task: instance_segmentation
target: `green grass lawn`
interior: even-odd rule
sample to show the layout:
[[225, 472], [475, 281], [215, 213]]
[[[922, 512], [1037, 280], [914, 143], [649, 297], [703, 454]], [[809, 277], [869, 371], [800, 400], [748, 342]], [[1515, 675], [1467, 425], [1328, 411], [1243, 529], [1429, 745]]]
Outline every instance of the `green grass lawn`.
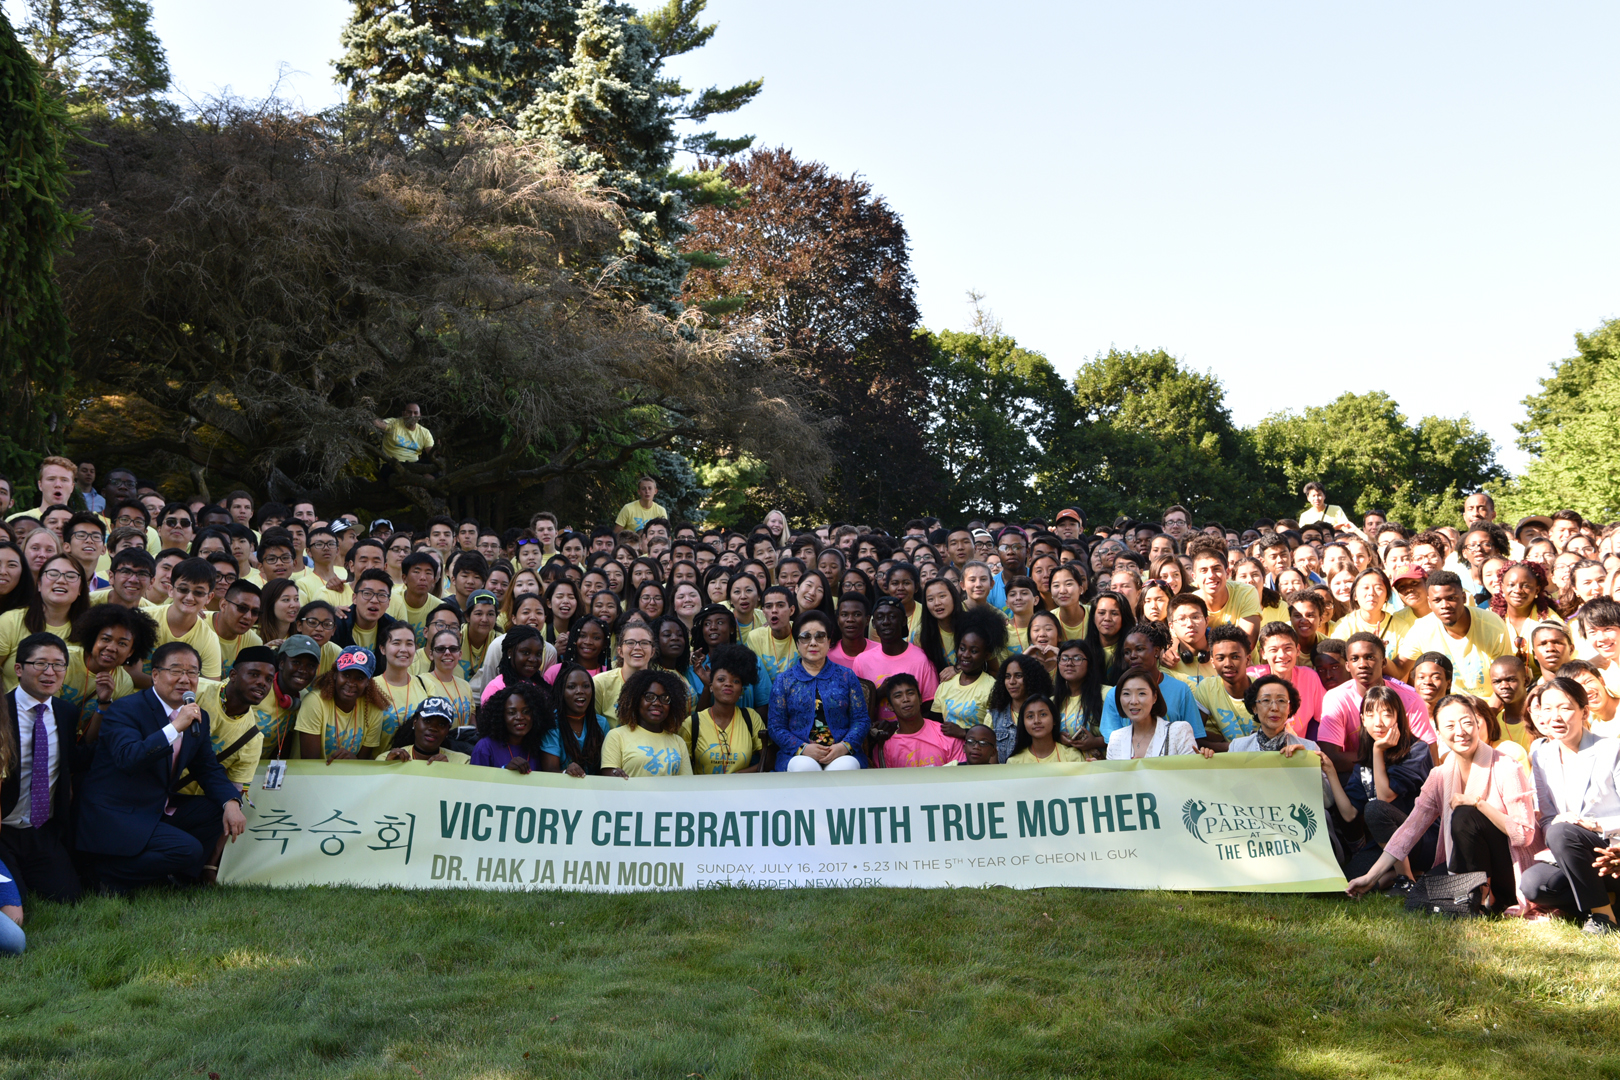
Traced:
[[455, 1077], [613, 1077], [874, 1076], [1323, 1077], [1620, 1077], [1620, 943], [1587, 939], [1567, 924], [1446, 921], [1406, 915], [1395, 900], [1054, 890], [711, 891], [636, 895], [526, 894], [232, 888], [37, 908], [25, 957], [0, 959], [0, 1077]]

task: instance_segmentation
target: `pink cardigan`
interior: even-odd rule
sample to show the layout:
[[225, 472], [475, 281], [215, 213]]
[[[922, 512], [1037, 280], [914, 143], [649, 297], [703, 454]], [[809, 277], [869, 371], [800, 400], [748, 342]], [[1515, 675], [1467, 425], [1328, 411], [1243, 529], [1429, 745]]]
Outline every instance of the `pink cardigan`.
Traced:
[[[1538, 847], [1535, 791], [1521, 763], [1483, 744], [1475, 754], [1466, 792], [1495, 807], [1505, 815], [1509, 826], [1507, 834], [1517, 877], [1530, 865]], [[1384, 848], [1396, 860], [1406, 857], [1435, 820], [1441, 821], [1434, 867], [1447, 865], [1452, 795], [1462, 790], [1455, 755], [1450, 755], [1429, 774], [1410, 814]]]

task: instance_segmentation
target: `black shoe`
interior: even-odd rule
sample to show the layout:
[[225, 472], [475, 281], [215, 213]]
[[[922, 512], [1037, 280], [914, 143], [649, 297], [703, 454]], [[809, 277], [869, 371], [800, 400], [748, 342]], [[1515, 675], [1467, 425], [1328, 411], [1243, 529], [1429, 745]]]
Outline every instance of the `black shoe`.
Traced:
[[1403, 900], [1409, 897], [1418, 886], [1412, 879], [1399, 875], [1391, 886], [1384, 890], [1383, 895]]
[[1609, 916], [1597, 913], [1589, 913], [1582, 927], [1583, 933], [1599, 936], [1611, 934], [1620, 930], [1615, 921]]

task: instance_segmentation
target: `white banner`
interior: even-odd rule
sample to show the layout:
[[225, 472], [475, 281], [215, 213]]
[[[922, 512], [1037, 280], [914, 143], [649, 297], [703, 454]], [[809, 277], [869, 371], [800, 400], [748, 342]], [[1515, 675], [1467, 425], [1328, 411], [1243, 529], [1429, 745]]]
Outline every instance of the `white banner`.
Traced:
[[1345, 886], [1327, 834], [1319, 767], [1311, 760], [1258, 753], [1044, 766], [997, 766], [620, 780], [423, 763], [291, 762], [280, 790], [263, 791], [263, 767], [250, 794], [246, 833], [226, 849], [218, 879], [225, 883], [610, 890], [691, 888], [731, 884], [771, 888], [1005, 886], [1309, 892], [1342, 890]]

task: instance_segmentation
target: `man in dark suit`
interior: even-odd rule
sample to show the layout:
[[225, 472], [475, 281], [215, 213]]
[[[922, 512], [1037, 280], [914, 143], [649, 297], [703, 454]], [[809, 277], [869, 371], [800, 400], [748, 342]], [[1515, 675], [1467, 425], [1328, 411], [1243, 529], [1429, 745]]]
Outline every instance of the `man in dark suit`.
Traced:
[[[240, 789], [230, 781], [214, 755], [207, 716], [198, 705], [185, 703], [182, 696], [197, 689], [201, 663], [197, 651], [181, 641], [161, 645], [152, 656], [153, 689], [118, 700], [104, 712], [96, 752], [80, 796], [78, 849], [96, 855], [100, 882], [107, 890], [120, 893], [172, 878], [196, 881], [222, 830], [234, 840], [245, 828]], [[177, 783], [188, 771], [205, 793], [197, 796], [177, 795]]]
[[53, 633], [36, 633], [23, 638], [16, 651], [17, 689], [6, 695], [7, 746], [11, 749], [8, 773], [0, 788], [0, 861], [10, 868], [22, 895], [70, 903], [80, 896], [80, 882], [69, 849], [68, 825], [73, 773], [83, 771], [89, 755], [77, 747], [80, 707], [55, 697], [65, 681], [68, 660], [67, 645]]

